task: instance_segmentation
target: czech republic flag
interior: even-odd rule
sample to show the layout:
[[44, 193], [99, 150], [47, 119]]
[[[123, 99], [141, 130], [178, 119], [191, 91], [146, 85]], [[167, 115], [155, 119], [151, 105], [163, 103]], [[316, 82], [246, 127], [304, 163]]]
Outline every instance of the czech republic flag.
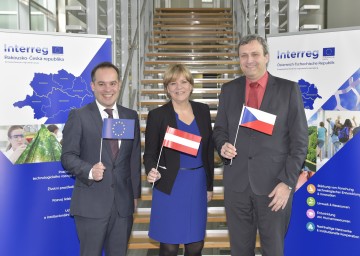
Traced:
[[240, 126], [249, 128], [269, 135], [272, 135], [275, 122], [276, 118], [276, 115], [271, 114], [257, 109], [246, 106], [243, 106], [242, 112], [240, 118], [239, 124]]

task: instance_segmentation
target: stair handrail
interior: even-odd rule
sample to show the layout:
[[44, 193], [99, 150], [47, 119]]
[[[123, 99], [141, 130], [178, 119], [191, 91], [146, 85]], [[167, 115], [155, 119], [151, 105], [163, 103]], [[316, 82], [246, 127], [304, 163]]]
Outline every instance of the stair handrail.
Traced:
[[[245, 8], [243, 0], [233, 0], [233, 10], [234, 24], [236, 24], [237, 35], [239, 39], [243, 36], [248, 34], [249, 30], [250, 32], [251, 30], [247, 16], [248, 16], [248, 14], [246, 8]], [[244, 23], [243, 22], [245, 22], [245, 26], [244, 24], [242, 26], [238, 24]], [[241, 31], [241, 28], [245, 28], [245, 31]], [[243, 18], [240, 17], [242, 16]]]
[[[140, 32], [140, 27], [145, 28], [146, 26], [144, 19], [145, 12], [152, 6], [147, 4], [152, 2], [152, 0], [143, 0], [143, 2], [140, 13], [138, 11], [137, 25], [129, 50], [130, 50], [128, 59], [124, 74], [122, 80], [122, 85], [120, 91], [118, 102], [121, 106], [123, 102], [124, 92], [125, 88], [129, 86], [128, 78], [132, 67], [133, 56], [135, 51], [136, 50], [140, 51], [139, 37], [141, 37]], [[130, 93], [129, 108], [133, 108], [140, 87], [139, 82], [137, 91]], [[141, 72], [141, 57], [139, 53], [137, 63], [138, 72]], [[150, 29], [146, 30], [148, 31], [144, 31], [144, 42], [148, 41], [147, 39]], [[152, 10], [148, 12], [150, 15], [149, 19], [152, 20]], [[140, 74], [138, 78], [140, 81]], [[140, 2], [142, 1], [138, 1], [138, 3]]]

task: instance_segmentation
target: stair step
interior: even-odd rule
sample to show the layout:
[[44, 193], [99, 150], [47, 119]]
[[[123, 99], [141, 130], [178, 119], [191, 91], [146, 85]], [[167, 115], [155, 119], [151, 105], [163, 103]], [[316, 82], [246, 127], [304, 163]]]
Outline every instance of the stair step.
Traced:
[[[242, 72], [238, 69], [200, 69], [191, 68], [190, 71], [193, 75], [196, 74], [239, 74]], [[160, 74], [162, 75], [165, 71], [165, 69], [146, 69], [144, 72], [144, 74], [148, 75], [149, 74]]]
[[[206, 230], [206, 234], [204, 248], [230, 248], [229, 236], [227, 230]], [[133, 231], [130, 238], [129, 243], [129, 249], [155, 249], [159, 248], [159, 242], [155, 241], [148, 237], [148, 231]], [[260, 247], [260, 241], [259, 236], [257, 236], [256, 243], [256, 248]], [[184, 245], [179, 245], [182, 247]]]
[[[225, 211], [224, 207], [208, 207], [208, 211], [207, 222], [226, 222], [226, 218]], [[150, 218], [151, 208], [137, 208], [136, 212], [134, 214], [134, 223], [148, 223], [150, 222]]]
[[[230, 246], [228, 234], [228, 230], [207, 230], [206, 233], [204, 248], [229, 248]], [[133, 231], [129, 241], [129, 249], [155, 249], [159, 248], [159, 242], [155, 241], [148, 237], [148, 231]], [[183, 245], [180, 246], [183, 247]]]
[[195, 12], [202, 13], [231, 13], [232, 9], [230, 8], [156, 8], [155, 11], [155, 13], [179, 13], [184, 12], [189, 13], [197, 13]]
[[145, 61], [144, 64], [147, 65], [156, 65], [167, 64], [165, 65], [174, 64], [194, 65], [218, 65], [216, 66], [225, 65], [238, 65], [239, 63], [238, 61], [234, 60], [196, 60], [192, 61], [188, 60], [154, 60], [152, 61]]
[[[148, 187], [143, 187], [142, 189], [142, 193], [141, 200], [143, 201], [147, 201], [152, 200], [152, 188]], [[213, 200], [224, 200], [224, 198], [223, 187], [218, 187], [216, 186], [214, 187]]]
[[170, 24], [172, 25], [166, 24], [154, 24], [153, 27], [155, 29], [162, 29], [160, 30], [173, 29], [192, 30], [200, 30], [204, 29], [219, 30], [232, 30], [233, 28], [232, 24], [224, 23], [221, 23], [217, 24]]
[[[185, 19], [182, 17], [178, 18], [173, 16], [182, 15], [180, 14], [176, 14], [171, 17], [156, 17], [152, 20], [155, 22], [168, 22], [180, 24], [186, 24], [190, 22], [196, 22], [196, 24], [199, 24], [203, 22], [230, 22], [230, 24], [233, 20], [233, 18], [223, 17], [202, 17], [204, 16], [198, 17], [189, 17]], [[190, 14], [185, 14], [191, 16], [193, 16]]]
[[[194, 84], [200, 84], [209, 83], [214, 84], [212, 83], [218, 84], [222, 84], [230, 81], [233, 79], [226, 79], [222, 78], [212, 79], [202, 78], [204, 79], [194, 79]], [[161, 79], [143, 79], [142, 81], [141, 79], [141, 84], [161, 84], [161, 85], [163, 84], [163, 80]]]
[[206, 37], [170, 37], [172, 38], [166, 37], [157, 37], [155, 38], [150, 38], [150, 43], [159, 43], [157, 42], [166, 43], [164, 42], [173, 43], [187, 43], [185, 44], [194, 43], [200, 43], [198, 42], [205, 43], [216, 43], [231, 42], [235, 42], [239, 39], [232, 37]]
[[157, 35], [169, 35], [173, 36], [192, 35], [200, 36], [198, 35], [209, 35], [220, 36], [231, 35], [235, 32], [228, 30], [230, 31], [219, 30], [221, 31], [205, 30], [196, 30], [198, 31], [190, 30], [169, 30], [163, 31], [159, 30], [155, 30], [152, 32], [154, 36]]
[[239, 55], [235, 52], [198, 52], [194, 53], [186, 52], [152, 52], [145, 55], [148, 57], [173, 57], [171, 58], [178, 57], [184, 58], [187, 57], [236, 57]]
[[174, 17], [179, 18], [183, 18], [194, 17], [192, 18], [198, 17], [196, 18], [205, 17], [209, 17], [207, 16], [214, 17], [223, 17], [221, 18], [228, 17], [232, 17], [232, 13], [226, 13], [222, 12], [218, 13], [209, 13], [191, 12], [176, 12], [166, 13], [162, 12], [164, 13], [156, 13], [155, 12], [154, 17], [159, 18]]
[[150, 49], [170, 49], [183, 50], [187, 50], [210, 49], [236, 49], [238, 45], [234, 44], [223, 44], [203, 45], [205, 44], [199, 45], [193, 45], [169, 44], [156, 44], [158, 45], [149, 44], [148, 47]]

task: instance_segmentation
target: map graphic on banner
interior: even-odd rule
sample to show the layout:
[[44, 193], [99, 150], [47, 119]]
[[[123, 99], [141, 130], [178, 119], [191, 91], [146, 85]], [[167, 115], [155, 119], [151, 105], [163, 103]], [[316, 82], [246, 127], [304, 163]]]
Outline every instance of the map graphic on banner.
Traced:
[[21, 108], [29, 105], [33, 110], [35, 119], [39, 119], [45, 117], [51, 120], [58, 119], [58, 116], [69, 112], [71, 109], [78, 108], [92, 101], [93, 101], [93, 94], [89, 85], [83, 77], [77, 77], [63, 69], [54, 74], [35, 73], [33, 80], [29, 83], [33, 90], [33, 94], [31, 96], [27, 95], [26, 99], [14, 103], [14, 106]]
[[316, 99], [319, 98], [321, 99], [322, 97], [318, 94], [318, 90], [316, 86], [315, 85], [308, 82], [303, 79], [300, 79], [298, 82], [302, 95], [304, 106], [305, 109], [309, 109], [311, 110], [315, 108], [313, 106]]
[[105, 61], [111, 62], [112, 56], [111, 38], [107, 36], [33, 32], [0, 30], [0, 68], [3, 81], [2, 85], [4, 93], [0, 94], [1, 117], [0, 122], [0, 209], [0, 255], [23, 255], [32, 256], [45, 255], [58, 256], [79, 254], [79, 245], [74, 220], [70, 215], [70, 203], [75, 178], [63, 168], [60, 161], [62, 130], [71, 110], [85, 105], [94, 100], [91, 84], [91, 70], [99, 63]]
[[[2, 77], [12, 89], [12, 93], [1, 97], [0, 106], [4, 115], [0, 121], [0, 125], [19, 124], [58, 124], [65, 123], [70, 110], [84, 106], [94, 99], [90, 84], [91, 80], [91, 70], [98, 63], [105, 60], [111, 61], [111, 40], [97, 40], [99, 36], [86, 35], [78, 36], [71, 34], [64, 36], [60, 34], [37, 34], [36, 38], [29, 32], [25, 33], [7, 32], [0, 40], [0, 67], [3, 72]], [[89, 46], [88, 41], [94, 41]], [[49, 36], [54, 40], [48, 40]], [[28, 38], [23, 41], [22, 37]], [[87, 48], [81, 47], [86, 44]], [[106, 56], [105, 59], [99, 56]], [[87, 53], [97, 53], [92, 55]]]
[[268, 71], [274, 75], [298, 82], [303, 96], [304, 106], [308, 122], [309, 145], [306, 161], [300, 175], [301, 183], [294, 195], [291, 220], [285, 241], [285, 256], [312, 256], [323, 255], [336, 256], [340, 255], [359, 256], [360, 234], [360, 176], [359, 168], [360, 162], [358, 155], [360, 148], [360, 136], [358, 132], [360, 128], [360, 70], [359, 66], [360, 50], [358, 43], [360, 39], [360, 28], [350, 28], [346, 30], [329, 30], [283, 34], [268, 37], [271, 60]]

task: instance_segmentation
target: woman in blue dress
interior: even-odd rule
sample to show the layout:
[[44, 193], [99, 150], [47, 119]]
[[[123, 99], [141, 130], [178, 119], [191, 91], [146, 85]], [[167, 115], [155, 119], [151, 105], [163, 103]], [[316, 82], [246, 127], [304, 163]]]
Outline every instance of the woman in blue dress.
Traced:
[[[184, 244], [186, 256], [195, 256], [200, 255], [203, 247], [206, 229], [207, 211], [207, 202], [212, 199], [214, 168], [214, 148], [212, 140], [212, 130], [210, 112], [208, 105], [188, 100], [193, 90], [194, 81], [189, 70], [183, 65], [177, 64], [169, 67], [164, 74], [164, 89], [171, 101], [162, 106], [150, 111], [148, 115], [145, 137], [144, 163], [148, 181], [154, 184], [149, 232], [149, 237], [160, 242], [160, 256], [178, 255], [179, 244]], [[197, 155], [194, 156], [161, 146], [168, 126], [190, 133], [201, 136], [201, 142]]]

